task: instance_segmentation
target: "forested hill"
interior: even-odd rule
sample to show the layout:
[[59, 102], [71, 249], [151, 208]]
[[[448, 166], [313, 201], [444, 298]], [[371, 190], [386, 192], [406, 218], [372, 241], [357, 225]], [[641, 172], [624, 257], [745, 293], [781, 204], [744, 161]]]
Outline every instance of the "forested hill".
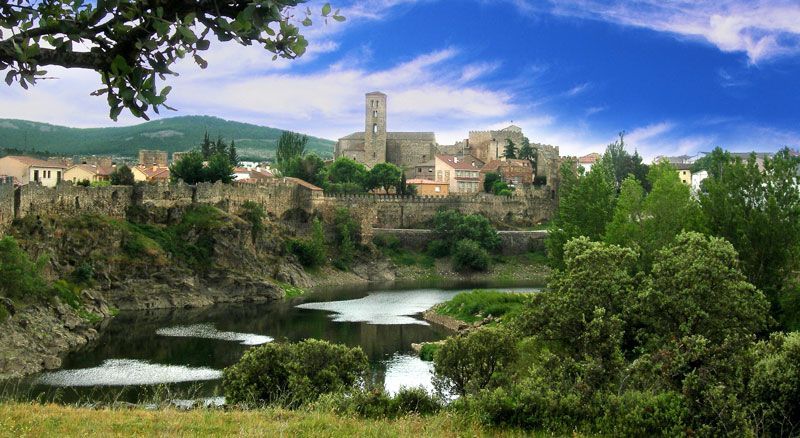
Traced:
[[[234, 138], [240, 157], [247, 159], [263, 159], [273, 157], [281, 129], [231, 121], [209, 116], [183, 116], [152, 121], [133, 126], [96, 128], [72, 128], [36, 122], [11, 119], [0, 119], [0, 154], [4, 148], [28, 151], [48, 151], [52, 154], [77, 155], [91, 155], [136, 156], [138, 149], [156, 149], [170, 152], [185, 151], [199, 146], [206, 131], [213, 140], [221, 135], [227, 142]], [[334, 141], [309, 136], [307, 150], [315, 152], [323, 157], [332, 157]]]

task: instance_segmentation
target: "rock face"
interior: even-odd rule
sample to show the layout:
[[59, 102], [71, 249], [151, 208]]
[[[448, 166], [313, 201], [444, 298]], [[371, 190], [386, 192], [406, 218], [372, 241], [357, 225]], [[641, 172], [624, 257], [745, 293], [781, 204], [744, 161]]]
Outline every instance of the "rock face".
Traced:
[[[98, 325], [91, 324], [78, 315], [76, 311], [70, 307], [59, 303], [55, 306], [47, 305], [34, 305], [23, 308], [0, 324], [0, 378], [17, 377], [47, 369], [59, 368], [64, 354], [69, 351], [80, 349], [98, 338]], [[94, 311], [100, 310], [94, 307]], [[110, 316], [106, 312], [105, 317]]]

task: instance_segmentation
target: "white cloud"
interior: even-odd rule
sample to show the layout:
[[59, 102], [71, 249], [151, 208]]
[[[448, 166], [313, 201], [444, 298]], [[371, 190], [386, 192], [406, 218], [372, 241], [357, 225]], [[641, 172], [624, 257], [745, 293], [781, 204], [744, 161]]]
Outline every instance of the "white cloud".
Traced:
[[786, 55], [797, 55], [800, 51], [800, 4], [795, 0], [719, 0], [715, 1], [689, 0], [664, 1], [660, 0], [613, 1], [591, 0], [552, 0], [549, 8], [534, 0], [508, 0], [525, 13], [535, 13], [548, 12], [564, 16], [600, 20], [675, 34], [679, 36], [703, 40], [726, 52], [745, 52], [750, 62], [755, 63]]
[[565, 95], [569, 97], [574, 97], [578, 95], [582, 94], [589, 89], [590, 85], [588, 82], [586, 82], [575, 86], [569, 90], [565, 92]]

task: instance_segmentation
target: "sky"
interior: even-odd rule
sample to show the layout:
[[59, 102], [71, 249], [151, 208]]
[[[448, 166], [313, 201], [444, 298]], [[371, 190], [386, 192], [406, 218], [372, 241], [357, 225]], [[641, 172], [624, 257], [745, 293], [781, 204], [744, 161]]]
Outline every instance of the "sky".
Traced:
[[[166, 79], [173, 89], [168, 103], [178, 111], [163, 111], [163, 117], [199, 114], [293, 130], [333, 140], [364, 129], [364, 93], [377, 90], [388, 94], [388, 130], [393, 131], [434, 131], [440, 145], [466, 138], [470, 130], [498, 129], [515, 123], [532, 141], [560, 146], [562, 156], [600, 152], [623, 131], [629, 151], [636, 150], [648, 160], [660, 155], [693, 155], [720, 146], [733, 151], [774, 151], [783, 146], [800, 147], [800, 2], [777, 0], [642, 0], [622, 1], [606, 0], [344, 0], [331, 2], [348, 21], [316, 24], [302, 30], [310, 42], [307, 53], [299, 59], [273, 61], [264, 49], [214, 42], [206, 55], [209, 65], [204, 71], [189, 61], [178, 65], [179, 76]], [[127, 114], [111, 122], [104, 98], [88, 95], [100, 85], [97, 72], [49, 68], [49, 75], [58, 78], [41, 82], [30, 90], [0, 85], [0, 117], [26, 119], [78, 127], [128, 125], [142, 122]], [[311, 1], [311, 8], [320, 11], [322, 2]]]

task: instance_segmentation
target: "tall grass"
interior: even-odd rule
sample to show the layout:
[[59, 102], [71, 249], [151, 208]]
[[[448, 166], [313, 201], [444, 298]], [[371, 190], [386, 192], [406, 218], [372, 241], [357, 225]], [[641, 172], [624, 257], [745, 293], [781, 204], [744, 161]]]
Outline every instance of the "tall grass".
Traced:
[[450, 300], [438, 306], [436, 310], [439, 314], [447, 316], [469, 323], [477, 322], [490, 315], [494, 317], [501, 317], [511, 315], [521, 310], [524, 305], [530, 300], [530, 294], [509, 293], [497, 291], [477, 290], [458, 294]]

